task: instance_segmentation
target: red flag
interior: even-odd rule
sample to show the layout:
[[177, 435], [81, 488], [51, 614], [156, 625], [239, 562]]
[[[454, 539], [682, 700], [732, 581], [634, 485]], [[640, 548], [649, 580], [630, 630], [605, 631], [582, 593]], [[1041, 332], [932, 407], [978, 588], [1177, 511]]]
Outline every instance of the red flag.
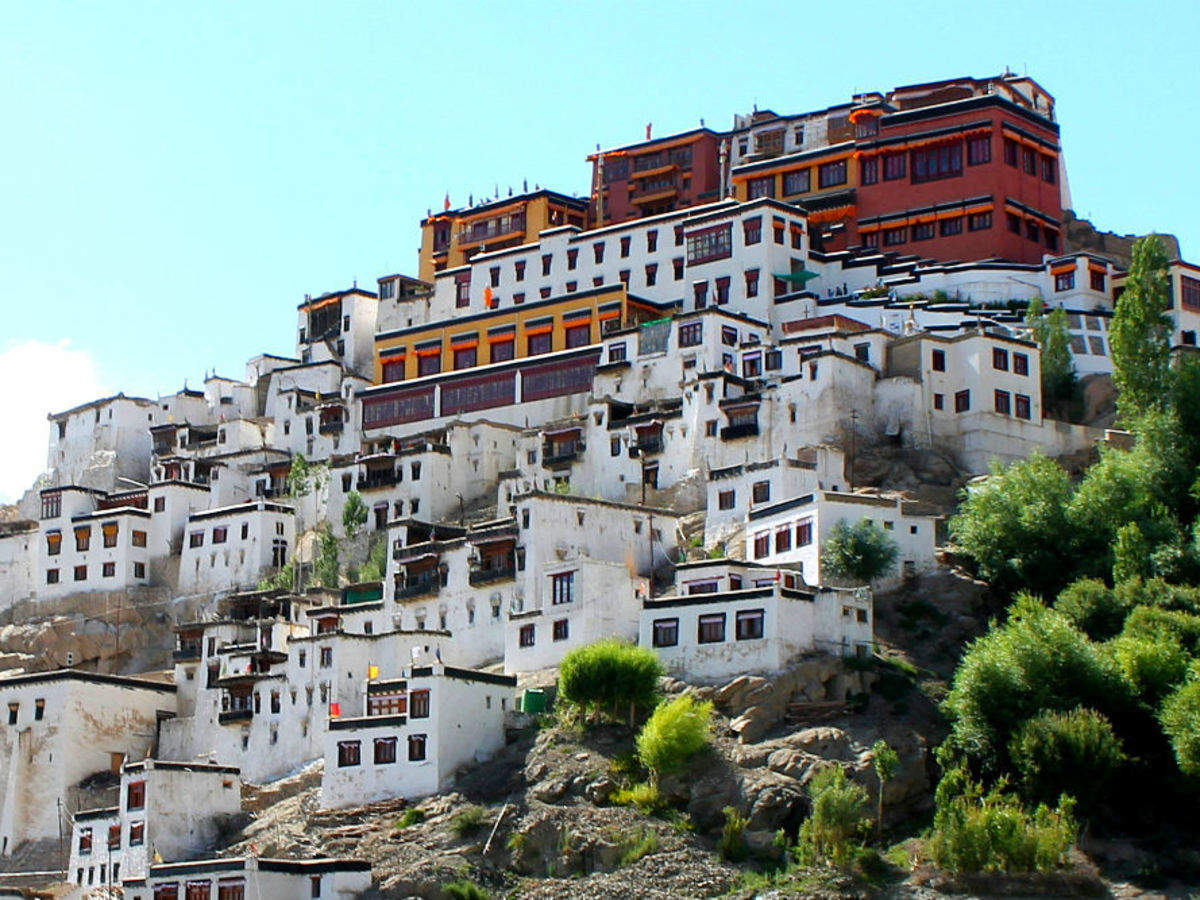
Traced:
[[341, 713], [340, 703], [335, 702], [330, 704], [330, 717], [340, 717]]
[[646, 140], [650, 140], [651, 138], [652, 127], [652, 123], [647, 123], [646, 128]]
[[451, 202], [448, 192], [444, 199], [444, 210], [449, 211], [451, 207]]

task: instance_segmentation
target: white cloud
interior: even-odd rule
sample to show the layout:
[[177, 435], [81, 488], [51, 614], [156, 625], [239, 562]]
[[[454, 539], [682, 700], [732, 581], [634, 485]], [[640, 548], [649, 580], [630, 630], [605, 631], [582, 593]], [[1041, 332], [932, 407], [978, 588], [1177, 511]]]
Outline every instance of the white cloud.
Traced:
[[28, 340], [9, 343], [0, 348], [0, 404], [4, 425], [0, 438], [0, 502], [14, 502], [46, 468], [49, 424], [46, 416], [104, 395], [91, 354], [71, 348], [68, 341], [52, 342]]

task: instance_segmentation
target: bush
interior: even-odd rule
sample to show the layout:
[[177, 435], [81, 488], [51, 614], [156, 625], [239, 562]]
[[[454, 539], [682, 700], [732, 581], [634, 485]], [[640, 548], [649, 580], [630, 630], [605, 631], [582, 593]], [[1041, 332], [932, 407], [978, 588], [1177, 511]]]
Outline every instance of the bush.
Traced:
[[1177, 764], [1185, 775], [1200, 776], [1200, 678], [1194, 667], [1192, 679], [1169, 696], [1163, 704], [1160, 717], [1163, 728], [1170, 739]]
[[491, 894], [480, 886], [466, 879], [442, 884], [442, 891], [452, 900], [491, 900]]
[[1120, 740], [1116, 737], [1109, 720], [1093, 709], [1076, 709], [1066, 713], [1046, 711], [1028, 720], [1013, 736], [1009, 751], [1025, 798], [1036, 801], [1055, 801], [1063, 794], [1098, 802], [1107, 784], [1126, 759]]
[[1144, 638], [1154, 642], [1167, 641], [1177, 642], [1185, 652], [1192, 656], [1200, 655], [1200, 616], [1177, 610], [1147, 606], [1143, 606], [1133, 610], [1127, 619], [1122, 634], [1127, 636]]
[[1053, 809], [1041, 803], [1032, 814], [1027, 811], [1016, 798], [1003, 792], [1002, 785], [986, 793], [959, 770], [948, 772], [938, 790], [938, 805], [932, 833], [926, 846], [934, 861], [941, 867], [957, 873], [997, 872], [1014, 873], [1051, 870], [1059, 865], [1075, 842], [1077, 830], [1072, 811], [1073, 801], [1066, 797]]
[[656, 654], [648, 648], [637, 647], [612, 638], [566, 653], [560, 665], [559, 676], [559, 699], [591, 713], [607, 712], [619, 718], [628, 710], [651, 707], [656, 691], [658, 678], [665, 672]]
[[611, 802], [616, 805], [635, 807], [647, 815], [653, 815], [666, 808], [666, 801], [661, 795], [656, 784], [649, 783], [637, 783], [628, 788], [623, 788], [614, 792], [611, 797]]
[[725, 818], [722, 834], [718, 842], [718, 852], [722, 859], [731, 862], [738, 862], [744, 860], [748, 855], [749, 849], [745, 839], [744, 834], [748, 820], [739, 813], [737, 809], [731, 806], [726, 806], [723, 811]]
[[464, 808], [451, 819], [450, 826], [452, 830], [459, 838], [463, 838], [479, 830], [484, 823], [486, 811], [482, 806], [472, 805]]
[[679, 770], [694, 756], [707, 747], [710, 735], [713, 706], [712, 701], [699, 701], [689, 694], [683, 694], [658, 706], [636, 738], [637, 753], [641, 763], [650, 771], [655, 783], [663, 775]]
[[1175, 638], [1169, 634], [1156, 638], [1131, 634], [1119, 636], [1108, 645], [1122, 671], [1141, 699], [1155, 708], [1171, 690], [1185, 679], [1188, 670], [1189, 658]]
[[425, 815], [423, 811], [411, 806], [397, 822], [396, 827], [400, 829], [407, 828], [425, 821]]
[[372, 543], [368, 551], [367, 559], [357, 572], [354, 580], [364, 582], [383, 580], [386, 571], [388, 543], [385, 536], [381, 536]]
[[1003, 592], [1010, 593], [1022, 587], [1045, 596], [1053, 596], [1074, 578], [1078, 563], [1076, 556], [1078, 532], [1067, 516], [1067, 506], [1075, 492], [1070, 478], [1063, 468], [1045, 456], [1036, 454], [1004, 468], [995, 463], [986, 481], [967, 490], [957, 515], [950, 520], [949, 527], [954, 540], [975, 562], [980, 576]]
[[822, 863], [845, 865], [851, 858], [855, 847], [854, 838], [863, 830], [868, 804], [867, 793], [863, 787], [848, 780], [841, 766], [833, 765], [822, 769], [813, 776], [807, 787], [812, 807], [811, 816], [801, 825], [797, 850], [801, 862], [807, 865]]
[[1063, 614], [1047, 608], [1031, 597], [1018, 598], [1007, 622], [973, 642], [963, 656], [944, 706], [953, 719], [951, 741], [954, 746], [993, 772], [1006, 768], [1008, 747], [1013, 734], [1024, 722], [1046, 710], [1064, 711], [1084, 707], [1100, 710], [1113, 719], [1115, 714], [1132, 708], [1132, 693], [1111, 655], [1077, 631]]
[[1067, 587], [1060, 593], [1054, 603], [1054, 609], [1066, 616], [1074, 626], [1094, 640], [1106, 640], [1118, 634], [1122, 628], [1130, 607], [1099, 579], [1080, 579]]
[[836, 578], [843, 578], [866, 584], [889, 573], [894, 568], [899, 552], [897, 544], [879, 525], [868, 519], [863, 519], [856, 523], [848, 525], [843, 519], [835, 525], [821, 551], [821, 561], [826, 573]]

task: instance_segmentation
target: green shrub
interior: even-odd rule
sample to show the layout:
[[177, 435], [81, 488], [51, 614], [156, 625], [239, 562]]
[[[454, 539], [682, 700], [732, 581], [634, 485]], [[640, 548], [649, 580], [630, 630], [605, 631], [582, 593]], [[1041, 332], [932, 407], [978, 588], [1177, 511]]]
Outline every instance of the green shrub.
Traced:
[[797, 853], [802, 863], [809, 865], [824, 863], [843, 865], [850, 860], [855, 846], [854, 839], [864, 828], [868, 806], [867, 793], [863, 787], [848, 780], [841, 766], [831, 765], [817, 772], [806, 787], [811, 800], [812, 812], [800, 829]]
[[648, 769], [655, 780], [666, 774], [679, 770], [694, 756], [707, 746], [710, 736], [713, 705], [711, 701], [699, 701], [689, 694], [683, 694], [658, 706], [636, 738], [637, 753], [642, 764]]
[[442, 884], [442, 890], [452, 900], [491, 900], [491, 894], [480, 886], [466, 879]]
[[1079, 537], [1077, 529], [1067, 516], [1066, 507], [1075, 491], [1070, 478], [1063, 468], [1043, 455], [1035, 453], [1030, 458], [1005, 467], [995, 463], [987, 480], [967, 490], [958, 513], [950, 520], [949, 527], [955, 543], [974, 559], [980, 576], [1003, 592], [1010, 593], [1022, 587], [1051, 597], [1073, 579], [1076, 568], [1075, 550]]
[[660, 845], [660, 840], [657, 832], [650, 828], [641, 828], [623, 842], [623, 850], [620, 862], [621, 866], [629, 865], [658, 850]]
[[1189, 658], [1176, 639], [1169, 635], [1152, 638], [1129, 634], [1119, 636], [1108, 645], [1122, 671], [1141, 699], [1154, 707], [1158, 706], [1163, 697], [1184, 680], [1188, 670]]
[[1164, 640], [1174, 640], [1191, 656], [1200, 655], [1200, 616], [1177, 610], [1148, 606], [1141, 606], [1132, 611], [1126, 621], [1122, 634], [1128, 636], [1143, 637], [1156, 642]]
[[458, 837], [462, 838], [474, 833], [483, 825], [486, 815], [486, 811], [482, 806], [474, 805], [469, 805], [454, 815], [450, 823], [451, 829]]
[[1118, 634], [1122, 628], [1130, 607], [1099, 579], [1080, 579], [1067, 587], [1060, 593], [1054, 603], [1054, 609], [1062, 613], [1077, 628], [1094, 640], [1106, 640]]
[[406, 810], [404, 814], [397, 822], [396, 827], [402, 829], [407, 828], [424, 821], [426, 817], [423, 811], [415, 807], [411, 807]]
[[647, 815], [652, 815], [664, 810], [667, 804], [665, 800], [660, 793], [657, 785], [650, 783], [639, 783], [627, 788], [619, 789], [612, 794], [611, 801], [615, 805], [635, 807]]
[[1114, 711], [1132, 706], [1132, 692], [1112, 656], [1073, 627], [1064, 614], [1045, 607], [1034, 598], [1019, 597], [1007, 622], [973, 642], [963, 656], [944, 706], [953, 719], [951, 744], [992, 771], [1006, 769], [1007, 752], [1012, 735], [1024, 722], [1046, 710], [1070, 710], [1080, 706], [1100, 710], [1112, 719]]
[[559, 698], [566, 703], [576, 705], [586, 712], [596, 713], [607, 712], [616, 717], [622, 717], [633, 708], [647, 708], [652, 705], [658, 679], [664, 672], [661, 662], [652, 650], [611, 639], [576, 649], [565, 655], [559, 668]]
[[1168, 696], [1162, 707], [1160, 718], [1164, 730], [1170, 739], [1175, 758], [1180, 770], [1189, 776], [1200, 776], [1200, 678], [1194, 667], [1192, 679]]
[[1077, 829], [1072, 811], [1073, 801], [1065, 797], [1055, 809], [1041, 804], [1031, 813], [1024, 808], [1018, 799], [1004, 792], [1002, 785], [986, 793], [959, 770], [948, 772], [938, 790], [938, 805], [932, 833], [925, 847], [939, 866], [957, 873], [997, 872], [1014, 873], [1050, 870], [1061, 864], [1076, 839]]
[[726, 806], [723, 811], [725, 818], [721, 836], [718, 842], [718, 852], [722, 859], [732, 862], [738, 862], [744, 860], [748, 855], [749, 850], [744, 834], [748, 820], [739, 813], [737, 809], [731, 806]]
[[1093, 709], [1076, 709], [1065, 713], [1046, 711], [1028, 720], [1013, 736], [1010, 748], [1010, 757], [1019, 776], [1022, 793], [1027, 799], [1048, 802], [1057, 800], [1062, 794], [1099, 801], [1108, 783], [1126, 759], [1120, 740], [1115, 735], [1109, 720]]
[[366, 561], [357, 572], [354, 580], [362, 582], [379, 581], [383, 579], [386, 571], [388, 543], [385, 536], [380, 536], [370, 545]]
[[836, 578], [842, 578], [865, 584], [884, 576], [894, 568], [899, 552], [898, 546], [888, 533], [872, 520], [864, 519], [851, 525], [842, 520], [835, 525], [821, 550], [821, 562], [826, 572]]

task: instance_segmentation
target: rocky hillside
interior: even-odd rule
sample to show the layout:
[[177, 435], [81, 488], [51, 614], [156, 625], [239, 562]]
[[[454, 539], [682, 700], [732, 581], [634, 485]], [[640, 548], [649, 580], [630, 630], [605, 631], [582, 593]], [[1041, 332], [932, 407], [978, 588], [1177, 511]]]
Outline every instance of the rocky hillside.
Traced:
[[[497, 759], [462, 774], [452, 792], [409, 804], [392, 801], [351, 810], [319, 811], [317, 768], [248, 798], [255, 818], [232, 838], [226, 853], [248, 852], [284, 856], [355, 855], [371, 859], [380, 897], [441, 897], [444, 883], [467, 877], [497, 895], [517, 897], [674, 897], [752, 894], [778, 855], [777, 832], [792, 838], [809, 811], [804, 786], [820, 766], [840, 765], [874, 795], [877, 786], [870, 747], [881, 736], [900, 752], [900, 770], [885, 790], [886, 823], [899, 839], [928, 818], [936, 774], [931, 753], [945, 732], [935, 704], [963, 644], [977, 633], [985, 611], [979, 584], [945, 574], [879, 598], [877, 608], [882, 660], [865, 664], [817, 655], [775, 678], [744, 676], [719, 686], [690, 686], [671, 679], [662, 685], [668, 695], [691, 689], [715, 702], [718, 715], [713, 746], [682, 776], [661, 784], [672, 809], [654, 816], [613, 802], [615, 792], [630, 781], [634, 732], [622, 725], [565, 725], [549, 715], [519, 731]], [[745, 816], [749, 858], [736, 863], [722, 859], [718, 847], [727, 806]], [[822, 874], [799, 892], [865, 893], [875, 890], [869, 882]], [[906, 874], [897, 869], [890, 874], [898, 886]], [[911, 884], [904, 892], [928, 890]]]

